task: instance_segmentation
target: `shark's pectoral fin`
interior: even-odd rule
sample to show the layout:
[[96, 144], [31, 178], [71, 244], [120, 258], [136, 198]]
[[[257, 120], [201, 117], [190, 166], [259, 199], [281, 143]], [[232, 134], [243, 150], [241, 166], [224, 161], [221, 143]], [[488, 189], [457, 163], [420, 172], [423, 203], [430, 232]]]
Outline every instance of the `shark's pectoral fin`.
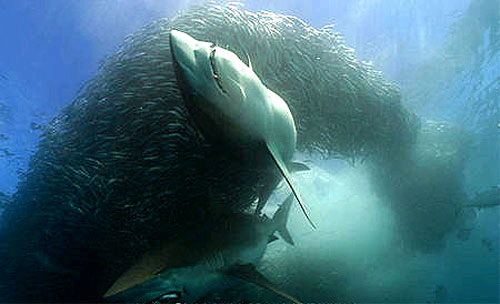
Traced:
[[298, 202], [301, 209], [307, 219], [314, 229], [316, 229], [316, 225], [312, 221], [307, 211], [300, 195], [297, 188], [294, 184], [289, 171], [284, 162], [281, 158], [277, 150], [272, 144], [266, 143], [266, 145], [275, 163], [282, 174]]
[[153, 256], [147, 255], [141, 258], [138, 263], [135, 264], [119, 277], [103, 296], [104, 298], [108, 298], [131, 288], [149, 280], [155, 276], [159, 272], [164, 268], [164, 266], [161, 259], [157, 259]]
[[191, 256], [187, 252], [183, 246], [174, 243], [173, 245], [171, 244], [165, 245], [155, 250], [152, 250], [143, 255], [137, 262], [119, 277], [103, 296], [105, 298], [113, 296], [145, 282], [153, 278], [158, 274], [167, 268], [178, 267], [186, 262]]
[[255, 265], [251, 264], [237, 264], [232, 266], [228, 269], [224, 271], [225, 274], [262, 287], [267, 289], [280, 296], [291, 301], [296, 304], [300, 304], [301, 302], [295, 298], [281, 290], [277, 286], [271, 282], [255, 268]]

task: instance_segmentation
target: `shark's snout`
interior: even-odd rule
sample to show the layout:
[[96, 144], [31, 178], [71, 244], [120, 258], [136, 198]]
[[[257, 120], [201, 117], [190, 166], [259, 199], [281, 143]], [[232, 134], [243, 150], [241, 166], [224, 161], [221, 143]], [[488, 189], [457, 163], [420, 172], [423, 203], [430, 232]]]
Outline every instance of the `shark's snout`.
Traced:
[[195, 50], [198, 46], [198, 41], [193, 38], [187, 34], [176, 30], [172, 30], [170, 37], [170, 44], [175, 63], [176, 61], [183, 69], [187, 69], [191, 70], [196, 64]]

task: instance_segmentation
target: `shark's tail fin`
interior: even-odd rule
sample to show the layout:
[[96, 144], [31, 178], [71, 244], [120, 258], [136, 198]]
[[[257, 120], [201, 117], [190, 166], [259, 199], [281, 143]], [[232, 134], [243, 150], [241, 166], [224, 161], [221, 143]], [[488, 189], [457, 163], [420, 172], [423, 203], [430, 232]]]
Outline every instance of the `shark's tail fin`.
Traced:
[[287, 198], [281, 205], [275, 213], [272, 220], [276, 224], [276, 229], [280, 235], [285, 241], [291, 245], [295, 245], [292, 238], [286, 226], [291, 205], [294, 197], [291, 193]]

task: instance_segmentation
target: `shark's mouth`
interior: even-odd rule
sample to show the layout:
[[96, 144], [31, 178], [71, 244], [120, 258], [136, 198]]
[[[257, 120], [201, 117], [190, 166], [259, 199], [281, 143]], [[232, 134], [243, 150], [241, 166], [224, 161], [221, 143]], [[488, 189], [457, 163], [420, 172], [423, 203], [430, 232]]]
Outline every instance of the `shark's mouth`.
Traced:
[[222, 86], [222, 84], [219, 72], [218, 72], [215, 60], [215, 56], [216, 50], [217, 49], [213, 48], [210, 53], [209, 58], [211, 68], [213, 77], [219, 88], [222, 92], [227, 93]]

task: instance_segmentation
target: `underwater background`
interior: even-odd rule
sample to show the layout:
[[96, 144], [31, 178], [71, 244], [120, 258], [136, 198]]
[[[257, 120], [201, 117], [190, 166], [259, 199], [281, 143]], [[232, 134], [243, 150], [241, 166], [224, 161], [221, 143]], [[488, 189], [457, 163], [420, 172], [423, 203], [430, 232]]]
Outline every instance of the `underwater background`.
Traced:
[[[421, 165], [433, 167], [426, 153], [440, 154], [436, 161], [461, 165], [442, 173], [446, 180], [463, 179], [464, 192], [470, 199], [500, 184], [500, 0], [404, 1], [400, 0], [316, 1], [244, 1], [241, 8], [252, 11], [268, 10], [276, 13], [294, 15], [317, 29], [332, 24], [359, 59], [371, 62], [374, 69], [382, 71], [382, 77], [399, 86], [404, 106], [418, 115], [423, 127]], [[374, 170], [369, 162], [324, 158], [319, 154], [302, 152], [298, 157], [308, 161], [312, 170], [296, 176], [320, 229], [313, 231], [304, 222], [298, 209], [293, 209], [288, 226], [296, 245], [290, 248], [280, 243], [270, 244], [262, 263], [263, 273], [283, 271], [285, 286], [298, 286], [296, 296], [305, 302], [325, 300], [325, 290], [340, 301], [378, 302], [498, 303], [500, 290], [499, 248], [500, 212], [499, 206], [463, 209], [463, 222], [445, 237], [444, 242], [432, 250], [408, 246], [396, 233], [397, 220], [376, 188], [381, 186], [370, 180]], [[26, 170], [43, 128], [77, 96], [80, 88], [97, 70], [101, 61], [113, 53], [125, 37], [158, 18], [171, 17], [192, 5], [195, 1], [156, 1], [152, 0], [106, 1], [0, 1], [0, 191], [5, 200], [16, 191], [17, 182]], [[299, 287], [309, 281], [318, 282], [317, 288], [306, 288], [302, 294]], [[233, 292], [243, 293], [265, 293], [258, 289], [242, 288]], [[425, 178], [408, 176], [408, 181], [416, 183]], [[426, 198], [425, 193], [411, 193], [411, 197]], [[280, 186], [275, 197], [285, 188]], [[444, 135], [435, 130], [447, 130]], [[439, 174], [429, 169], [429, 174]]]

